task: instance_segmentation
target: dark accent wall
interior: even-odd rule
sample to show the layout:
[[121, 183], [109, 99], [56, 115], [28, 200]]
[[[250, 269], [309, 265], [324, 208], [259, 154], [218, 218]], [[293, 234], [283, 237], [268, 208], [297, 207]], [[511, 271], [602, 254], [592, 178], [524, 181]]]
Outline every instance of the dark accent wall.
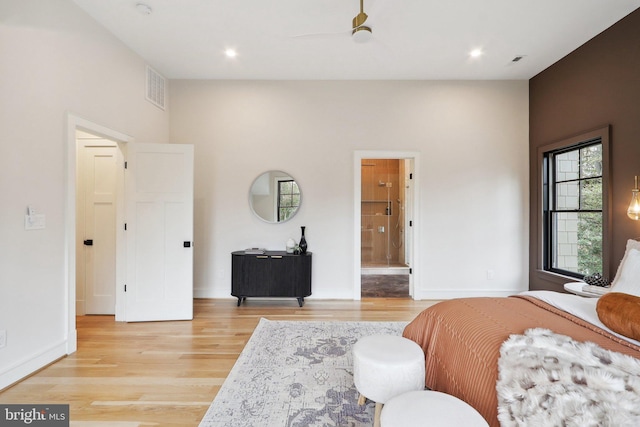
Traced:
[[537, 221], [539, 208], [537, 149], [541, 146], [606, 125], [611, 125], [612, 210], [611, 214], [612, 228], [611, 257], [608, 261], [612, 277], [624, 253], [627, 239], [640, 237], [640, 222], [629, 219], [626, 214], [634, 182], [634, 175], [640, 175], [640, 8], [632, 13], [576, 50], [531, 79], [529, 83], [530, 113], [530, 289], [560, 290], [562, 281], [539, 273], [539, 232]]

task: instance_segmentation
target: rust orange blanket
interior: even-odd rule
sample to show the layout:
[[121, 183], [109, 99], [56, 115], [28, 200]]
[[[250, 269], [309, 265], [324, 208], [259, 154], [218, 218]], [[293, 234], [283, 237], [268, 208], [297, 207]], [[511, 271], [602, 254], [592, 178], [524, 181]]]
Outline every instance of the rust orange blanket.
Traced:
[[578, 341], [591, 341], [606, 349], [640, 358], [640, 348], [584, 321], [537, 299], [526, 296], [514, 296], [506, 298], [468, 298], [443, 301], [423, 311], [404, 330], [403, 336], [415, 341], [424, 349], [426, 360], [426, 386], [434, 390], [447, 393], [466, 401], [480, 412], [492, 427], [498, 427], [496, 385], [498, 377], [498, 363], [500, 346], [512, 334], [523, 334], [525, 330], [532, 328], [545, 328], [557, 333], [569, 336]]

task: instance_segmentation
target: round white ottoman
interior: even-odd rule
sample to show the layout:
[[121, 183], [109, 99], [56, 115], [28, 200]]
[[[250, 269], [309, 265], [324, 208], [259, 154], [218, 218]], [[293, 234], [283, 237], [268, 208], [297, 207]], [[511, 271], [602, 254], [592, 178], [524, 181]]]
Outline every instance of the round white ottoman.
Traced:
[[408, 392], [390, 399], [383, 407], [380, 418], [381, 427], [423, 427], [427, 418], [429, 427], [451, 427], [455, 426], [474, 427], [489, 427], [488, 423], [475, 409], [465, 402], [451, 395], [435, 391], [424, 390]]
[[382, 405], [392, 398], [409, 391], [418, 390], [424, 390], [425, 372], [425, 357], [422, 348], [415, 342], [400, 336], [386, 335], [374, 335], [364, 337], [357, 341], [353, 348], [354, 372], [354, 383], [361, 396], [359, 403], [364, 404], [364, 397], [376, 402], [374, 425], [378, 426]]

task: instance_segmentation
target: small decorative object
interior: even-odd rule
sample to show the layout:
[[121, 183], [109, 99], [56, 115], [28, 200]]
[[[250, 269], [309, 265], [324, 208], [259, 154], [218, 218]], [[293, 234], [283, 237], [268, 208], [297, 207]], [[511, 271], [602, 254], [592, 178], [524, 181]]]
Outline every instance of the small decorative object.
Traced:
[[603, 277], [600, 273], [595, 273], [593, 274], [584, 276], [583, 281], [589, 285], [596, 286], [605, 287], [609, 285], [609, 281], [608, 279]]
[[290, 238], [287, 240], [286, 247], [286, 252], [289, 253], [294, 253], [294, 251], [296, 244], [294, 240], [295, 239]]
[[627, 213], [628, 217], [634, 220], [640, 220], [640, 200], [638, 184], [638, 176], [635, 176], [634, 179], [635, 182], [634, 189], [632, 189], [632, 199], [628, 208]]
[[267, 250], [263, 248], [251, 247], [253, 248], [248, 248], [244, 250], [244, 253], [247, 254], [256, 254], [260, 255], [265, 253], [266, 251]]
[[302, 254], [306, 254], [307, 250], [307, 242], [305, 236], [305, 226], [301, 226], [301, 238], [298, 246], [299, 246], [301, 255]]

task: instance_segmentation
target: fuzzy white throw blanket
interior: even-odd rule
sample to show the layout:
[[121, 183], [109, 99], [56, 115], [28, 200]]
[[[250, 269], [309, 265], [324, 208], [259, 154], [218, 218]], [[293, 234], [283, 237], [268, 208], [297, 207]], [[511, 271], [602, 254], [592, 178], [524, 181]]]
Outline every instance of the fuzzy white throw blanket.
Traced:
[[497, 384], [499, 420], [502, 426], [573, 426], [577, 427], [594, 426], [640, 426], [640, 360], [604, 349], [591, 342], [578, 342], [567, 336], [556, 334], [546, 329], [539, 328], [526, 330], [524, 335], [513, 335], [502, 345], [498, 364], [499, 376]]

